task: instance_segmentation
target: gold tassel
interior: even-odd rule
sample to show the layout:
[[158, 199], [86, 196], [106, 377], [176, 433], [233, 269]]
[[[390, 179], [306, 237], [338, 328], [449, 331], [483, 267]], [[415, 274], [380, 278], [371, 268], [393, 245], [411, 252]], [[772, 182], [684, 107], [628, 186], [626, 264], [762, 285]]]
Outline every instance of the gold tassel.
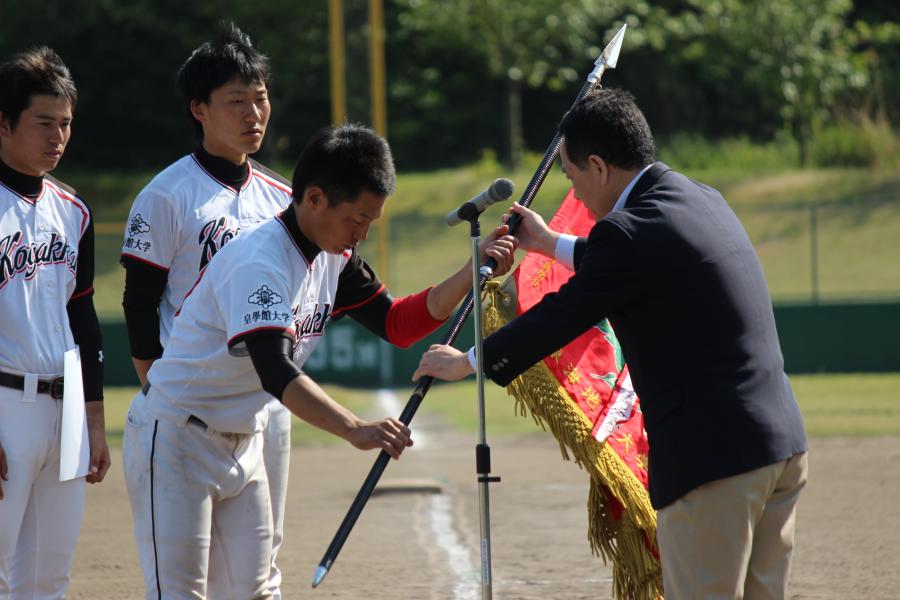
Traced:
[[[607, 444], [598, 442], [592, 434], [592, 424], [555, 378], [547, 366], [541, 361], [516, 378], [506, 389], [514, 399], [517, 413], [523, 416], [529, 412], [538, 425], [550, 431], [558, 442], [564, 460], [570, 460], [570, 453], [576, 463], [590, 475], [588, 540], [593, 551], [613, 567], [613, 593], [616, 598], [639, 600], [656, 600], [662, 597], [662, 580], [659, 562], [647, 546], [648, 539], [656, 550], [656, 516], [645, 488], [617, 453]], [[500, 328], [515, 317], [515, 291], [513, 278], [508, 278], [502, 287], [493, 281], [485, 288], [484, 317], [483, 322], [486, 336]], [[608, 493], [625, 509], [619, 521], [612, 517]]]

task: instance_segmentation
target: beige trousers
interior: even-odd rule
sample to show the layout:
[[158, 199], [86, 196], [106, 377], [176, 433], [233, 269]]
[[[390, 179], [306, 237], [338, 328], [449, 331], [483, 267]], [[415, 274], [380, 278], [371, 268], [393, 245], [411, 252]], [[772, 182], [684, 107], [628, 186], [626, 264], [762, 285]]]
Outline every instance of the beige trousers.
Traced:
[[711, 600], [716, 599], [781, 600], [787, 597], [787, 589], [794, 538], [796, 503], [808, 475], [807, 454], [802, 453], [780, 462], [745, 473], [704, 484], [659, 511], [657, 536], [660, 551], [666, 600]]

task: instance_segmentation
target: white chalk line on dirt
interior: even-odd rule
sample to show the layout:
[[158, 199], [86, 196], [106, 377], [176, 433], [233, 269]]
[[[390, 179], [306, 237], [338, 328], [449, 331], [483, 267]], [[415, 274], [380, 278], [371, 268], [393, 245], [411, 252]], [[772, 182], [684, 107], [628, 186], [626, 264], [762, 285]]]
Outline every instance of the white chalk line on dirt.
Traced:
[[[455, 530], [452, 515], [452, 500], [448, 494], [435, 494], [430, 497], [427, 512], [427, 520], [431, 535], [427, 536], [447, 556], [448, 572], [452, 574], [455, 581], [453, 585], [453, 600], [477, 600], [480, 596], [480, 585], [477, 579], [477, 572], [474, 568], [469, 550], [461, 541]], [[402, 409], [399, 400], [394, 392], [388, 389], [379, 389], [376, 395], [380, 408], [388, 414], [399, 415]], [[415, 435], [416, 448], [421, 449], [427, 445], [426, 438], [420, 430]]]
[[433, 535], [434, 542], [446, 553], [450, 572], [455, 576], [456, 582], [453, 588], [453, 600], [476, 600], [479, 596], [480, 584], [475, 579], [476, 572], [473, 568], [468, 548], [462, 544], [454, 529], [451, 508], [451, 500], [449, 496], [444, 494], [432, 496], [428, 512], [429, 521]]

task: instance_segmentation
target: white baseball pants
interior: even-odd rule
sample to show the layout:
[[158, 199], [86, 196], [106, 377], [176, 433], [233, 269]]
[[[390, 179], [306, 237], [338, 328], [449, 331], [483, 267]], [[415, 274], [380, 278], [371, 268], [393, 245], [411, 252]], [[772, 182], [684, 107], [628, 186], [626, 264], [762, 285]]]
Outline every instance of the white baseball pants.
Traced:
[[154, 415], [147, 409], [144, 395], [140, 392], [132, 402], [127, 420], [123, 448], [123, 461], [134, 520], [135, 531], [148, 600], [206, 598], [211, 554], [223, 560], [215, 568], [215, 577], [222, 580], [234, 599], [268, 599], [272, 597], [268, 587], [271, 565], [273, 527], [268, 485], [262, 453], [262, 433], [248, 435], [217, 432], [191, 422], [177, 423]]
[[59, 445], [62, 402], [44, 394], [27, 394], [22, 391], [0, 386], [0, 438], [8, 463], [8, 481], [0, 481], [4, 495], [0, 502], [0, 600], [54, 600], [63, 598], [69, 583], [71, 568], [84, 510], [84, 477], [64, 482], [59, 481]]

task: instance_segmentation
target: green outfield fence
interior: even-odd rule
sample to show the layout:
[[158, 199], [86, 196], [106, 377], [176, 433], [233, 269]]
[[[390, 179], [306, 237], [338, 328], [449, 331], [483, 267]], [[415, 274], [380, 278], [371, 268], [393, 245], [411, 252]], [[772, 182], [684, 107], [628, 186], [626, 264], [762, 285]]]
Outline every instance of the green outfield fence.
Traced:
[[[847, 372], [900, 372], [900, 301], [894, 302], [870, 302], [775, 305], [775, 317], [788, 373]], [[441, 341], [444, 332], [440, 331], [409, 349], [403, 350], [389, 345], [349, 319], [343, 319], [329, 325], [327, 333], [303, 368], [319, 382], [340, 384], [353, 387], [395, 387], [411, 385], [410, 378], [418, 363], [419, 358], [429, 345]], [[107, 385], [133, 385], [137, 383], [130, 360], [126, 329], [123, 322], [104, 322], [102, 326], [105, 348]], [[456, 344], [460, 348], [470, 348], [474, 336], [470, 322], [463, 330]]]

